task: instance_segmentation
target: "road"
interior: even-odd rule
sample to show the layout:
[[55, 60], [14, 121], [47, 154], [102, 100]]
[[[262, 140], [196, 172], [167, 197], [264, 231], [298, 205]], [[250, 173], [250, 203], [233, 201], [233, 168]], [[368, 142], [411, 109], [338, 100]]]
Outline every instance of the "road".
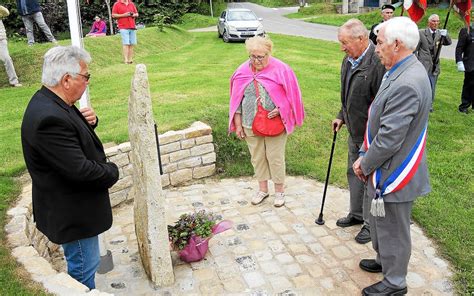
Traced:
[[[273, 8], [269, 8], [246, 2], [241, 3], [229, 3], [228, 6], [238, 8], [247, 8], [255, 12], [256, 16], [263, 18], [263, 24], [267, 32], [272, 33], [276, 33], [288, 35], [299, 36], [310, 38], [337, 42], [337, 27], [333, 26], [310, 23], [299, 20], [286, 18], [282, 15], [297, 12], [298, 7]], [[441, 57], [444, 58], [454, 60], [455, 54], [455, 47], [458, 40], [454, 40], [451, 46], [443, 46], [441, 53]]]

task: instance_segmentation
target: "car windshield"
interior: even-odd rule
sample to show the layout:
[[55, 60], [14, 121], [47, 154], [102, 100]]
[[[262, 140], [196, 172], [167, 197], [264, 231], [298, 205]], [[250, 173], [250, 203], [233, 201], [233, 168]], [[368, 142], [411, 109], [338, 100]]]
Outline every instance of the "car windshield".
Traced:
[[228, 13], [228, 21], [253, 21], [257, 20], [256, 16], [251, 12], [247, 11], [232, 11]]

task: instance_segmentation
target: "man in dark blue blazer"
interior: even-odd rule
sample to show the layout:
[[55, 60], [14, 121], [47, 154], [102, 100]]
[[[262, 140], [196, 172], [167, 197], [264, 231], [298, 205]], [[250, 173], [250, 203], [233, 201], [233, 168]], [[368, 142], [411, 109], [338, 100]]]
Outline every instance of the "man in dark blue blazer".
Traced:
[[44, 56], [42, 79], [43, 87], [35, 93], [28, 105], [24, 115], [21, 130], [21, 137], [25, 162], [32, 179], [33, 213], [37, 228], [53, 242], [62, 245], [68, 266], [68, 274], [91, 289], [95, 288], [94, 278], [100, 259], [97, 235], [112, 227], [112, 214], [108, 190], [118, 179], [118, 167], [113, 163], [107, 162], [102, 143], [93, 130], [99, 122], [92, 108], [84, 108], [79, 111], [74, 105], [85, 91], [89, 81], [88, 64], [91, 59], [87, 52], [77, 47], [71, 46], [65, 47], [59, 46], [51, 49]]

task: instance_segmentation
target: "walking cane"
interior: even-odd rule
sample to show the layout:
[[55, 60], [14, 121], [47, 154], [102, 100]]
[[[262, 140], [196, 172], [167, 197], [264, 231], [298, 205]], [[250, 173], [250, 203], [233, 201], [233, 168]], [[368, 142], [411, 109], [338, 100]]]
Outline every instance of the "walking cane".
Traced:
[[329, 180], [331, 167], [334, 150], [336, 141], [337, 132], [335, 130], [334, 132], [330, 156], [328, 167], [324, 188], [322, 201], [321, 208], [319, 215], [319, 216], [315, 221], [316, 224], [320, 225], [324, 225], [326, 223], [323, 219], [323, 212], [325, 201], [328, 184]]

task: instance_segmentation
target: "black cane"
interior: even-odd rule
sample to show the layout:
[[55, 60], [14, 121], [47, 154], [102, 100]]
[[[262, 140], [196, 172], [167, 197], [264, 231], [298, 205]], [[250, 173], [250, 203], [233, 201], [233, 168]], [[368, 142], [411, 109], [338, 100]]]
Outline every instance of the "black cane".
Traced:
[[322, 201], [321, 208], [319, 215], [319, 216], [315, 221], [316, 224], [320, 225], [324, 225], [326, 223], [323, 219], [323, 212], [326, 196], [327, 189], [329, 181], [330, 173], [332, 162], [333, 155], [336, 141], [337, 132], [335, 130], [334, 132], [332, 144], [329, 161], [328, 167], [325, 184], [324, 188]]

